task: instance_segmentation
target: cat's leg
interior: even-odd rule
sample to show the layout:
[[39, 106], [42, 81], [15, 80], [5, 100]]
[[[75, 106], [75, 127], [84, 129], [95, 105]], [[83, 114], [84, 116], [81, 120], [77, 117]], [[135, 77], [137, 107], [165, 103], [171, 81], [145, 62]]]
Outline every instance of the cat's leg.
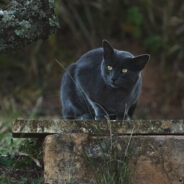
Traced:
[[118, 114], [116, 117], [116, 120], [130, 120], [130, 118], [128, 114], [126, 115], [122, 114]]
[[63, 113], [63, 119], [67, 120], [68, 119], [75, 119], [75, 117], [71, 111], [71, 113], [69, 112], [67, 113]]
[[110, 118], [107, 111], [106, 112], [105, 108], [98, 104], [97, 103], [93, 103], [93, 105], [92, 106], [95, 113], [95, 120], [106, 120], [110, 119]]
[[81, 120], [90, 119], [94, 119], [94, 115], [93, 110], [90, 105], [89, 103], [88, 105], [86, 100], [85, 103], [81, 101], [79, 101], [78, 95], [77, 97], [74, 93], [71, 95], [68, 94], [64, 101], [63, 106], [63, 113], [64, 119], [74, 119]]
[[63, 116], [64, 119], [80, 119], [80, 118], [83, 114], [88, 113], [90, 112], [90, 108], [85, 97], [81, 91], [76, 84], [77, 84], [75, 76], [75, 65], [76, 64], [72, 65], [68, 68], [66, 73], [64, 75], [62, 80], [61, 91], [60, 90], [61, 95], [61, 99]]
[[116, 116], [116, 120], [129, 120], [128, 113], [126, 109], [120, 113], [117, 113]]
[[103, 107], [99, 104], [95, 102], [93, 102], [86, 94], [86, 98], [93, 110], [94, 114], [94, 119], [97, 120], [105, 120], [109, 119], [108, 116], [108, 114], [104, 107]]
[[94, 109], [95, 113], [95, 120], [106, 120], [110, 119], [108, 114], [105, 109], [103, 109], [97, 106], [96, 105]]
[[94, 115], [90, 113], [84, 113], [86, 114], [82, 114], [79, 118], [81, 120], [89, 120], [94, 119]]
[[101, 113], [100, 115], [96, 115], [95, 118], [95, 120], [108, 120], [107, 115], [106, 117], [103, 113], [103, 116]]
[[76, 113], [77, 115], [76, 110], [76, 109], [70, 101], [69, 103], [69, 99], [68, 101], [67, 99], [68, 103], [65, 102], [65, 106], [64, 104], [62, 111], [63, 113], [63, 118], [66, 119], [76, 119]]
[[81, 119], [91, 119], [100, 120], [104, 120], [109, 119], [106, 113], [100, 109], [100, 108], [95, 105], [92, 105], [92, 107], [94, 112], [93, 116], [91, 113], [86, 113], [81, 116]]
[[105, 120], [110, 119], [108, 117], [108, 113], [106, 111], [102, 106], [90, 101], [90, 103], [94, 111], [95, 115], [95, 120]]
[[116, 114], [116, 120], [131, 120], [131, 118], [134, 112], [136, 107], [136, 103], [134, 104], [129, 108], [129, 109], [127, 114], [127, 110], [123, 111], [125, 112], [123, 113]]
[[134, 113], [137, 103], [134, 104], [129, 108], [128, 113], [129, 119], [131, 119]]
[[123, 120], [124, 119], [124, 115], [119, 114], [117, 115], [116, 116], [116, 120]]
[[65, 108], [63, 111], [63, 118], [66, 119], [72, 119], [81, 120], [94, 119], [92, 115], [92, 114], [89, 113], [85, 113], [78, 108], [77, 108], [73, 106], [73, 108], [71, 108], [71, 107], [67, 109]]

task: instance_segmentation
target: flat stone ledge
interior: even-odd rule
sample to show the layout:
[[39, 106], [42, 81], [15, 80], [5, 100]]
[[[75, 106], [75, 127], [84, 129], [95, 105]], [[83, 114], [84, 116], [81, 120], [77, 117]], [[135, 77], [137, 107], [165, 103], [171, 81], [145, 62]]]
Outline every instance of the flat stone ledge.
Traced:
[[119, 121], [100, 121], [90, 120], [86, 121], [72, 120], [16, 120], [13, 124], [12, 131], [13, 137], [45, 137], [46, 135], [55, 134], [81, 133], [84, 133], [90, 135], [103, 135], [101, 136], [108, 135], [148, 135], [184, 135], [184, 120], [141, 120]]

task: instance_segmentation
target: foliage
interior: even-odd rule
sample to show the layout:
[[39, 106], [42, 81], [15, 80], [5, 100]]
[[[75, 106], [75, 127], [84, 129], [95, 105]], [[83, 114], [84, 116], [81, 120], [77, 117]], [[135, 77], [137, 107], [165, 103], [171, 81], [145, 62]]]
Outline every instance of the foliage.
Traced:
[[[129, 162], [131, 155], [131, 151], [129, 143], [128, 144], [124, 151], [118, 143], [116, 144], [112, 143], [112, 141], [98, 140], [95, 147], [96, 151], [94, 151], [99, 153], [96, 156], [95, 153], [89, 154], [89, 152], [85, 151], [85, 159], [86, 157], [88, 167], [91, 171], [92, 175], [94, 179], [94, 184], [131, 184], [131, 180], [129, 166]], [[114, 146], [117, 145], [117, 147]]]
[[26, 178], [22, 177], [21, 177], [19, 181], [15, 182], [17, 181], [12, 182], [7, 179], [7, 177], [5, 177], [0, 180], [0, 184], [29, 184], [27, 183], [32, 184], [43, 184], [43, 179], [40, 179], [36, 180], [38, 179], [30, 181]]
[[0, 111], [0, 184], [19, 184], [17, 183], [24, 184], [29, 184], [27, 183], [34, 184], [39, 184], [43, 183], [42, 174], [42, 168], [39, 168], [37, 164], [41, 162], [42, 154], [40, 144], [41, 144], [39, 141], [31, 139], [18, 139], [12, 138], [11, 131], [11, 125], [13, 121], [17, 118], [21, 117], [21, 113], [17, 111], [14, 110], [16, 109], [8, 109], [10, 110], [6, 112]]
[[2, 9], [7, 7], [7, 6], [10, 2], [12, 0], [1, 0], [0, 3], [0, 8], [2, 8]]
[[86, 42], [92, 47], [103, 38], [112, 38], [118, 40], [123, 40], [137, 39], [149, 49], [155, 53], [166, 56], [164, 62], [168, 62], [168, 58], [172, 55], [179, 56], [178, 54], [183, 50], [183, 43], [184, 35], [183, 37], [184, 30], [183, 28], [184, 22], [181, 17], [184, 15], [184, 10], [182, 0], [177, 1], [171, 1], [165, 0], [161, 1], [145, 0], [135, 1], [137, 0], [129, 1], [111, 0], [107, 1], [103, 0], [96, 0], [92, 1], [78, 0], [73, 1], [57, 0], [57, 9], [58, 15], [63, 23], [61, 22], [63, 29], [68, 29], [70, 35], [73, 35], [74, 42], [78, 43], [78, 41], [86, 43]]

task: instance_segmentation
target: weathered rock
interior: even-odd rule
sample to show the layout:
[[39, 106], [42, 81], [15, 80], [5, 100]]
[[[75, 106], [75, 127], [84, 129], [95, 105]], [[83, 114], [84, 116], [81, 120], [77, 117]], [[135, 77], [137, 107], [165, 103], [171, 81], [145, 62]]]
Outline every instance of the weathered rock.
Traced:
[[184, 120], [142, 120], [120, 121], [93, 121], [59, 120], [16, 120], [13, 124], [12, 132], [14, 137], [34, 137], [47, 136], [45, 135], [60, 133], [58, 134], [75, 133], [85, 133], [91, 135], [110, 135], [111, 133], [114, 135], [171, 135], [184, 135]]
[[[43, 149], [44, 149], [44, 173], [45, 183], [52, 184], [95, 184], [96, 176], [101, 177], [103, 184], [104, 173], [112, 174], [112, 178], [124, 172], [123, 179], [127, 181], [131, 180], [133, 184], [184, 184], [184, 120], [172, 121], [168, 120], [158, 121], [147, 120], [117, 121], [69, 121], [65, 120], [45, 121], [40, 121], [34, 120], [30, 121], [18, 120], [13, 123], [13, 133], [14, 137], [33, 137], [46, 136]], [[120, 183], [119, 181], [109, 183]]]
[[7, 9], [1, 10], [0, 11], [0, 52], [4, 52], [10, 50], [20, 48], [30, 43], [39, 39], [46, 39], [50, 33], [54, 32], [58, 26], [58, 22], [56, 21], [56, 17], [54, 13], [54, 0], [35, 0], [37, 1], [29, 0], [12, 0]]
[[143, 184], [168, 184], [168, 183], [172, 184], [183, 183], [184, 181], [184, 153], [183, 155], [184, 147], [184, 137], [176, 136], [160, 136], [156, 137], [152, 136], [154, 137], [150, 137], [138, 138], [138, 140], [136, 140], [141, 142], [141, 148], [143, 152], [141, 154], [137, 155], [138, 151], [138, 147], [135, 148], [135, 157], [133, 153], [133, 156], [131, 160], [132, 165], [132, 167], [134, 170], [132, 177], [132, 178], [134, 182], [132, 183]]
[[62, 136], [58, 134], [56, 135], [51, 135], [46, 137], [44, 144], [44, 173], [45, 183], [51, 184], [70, 183], [78, 183], [83, 184], [87, 183], [89, 178], [89, 174], [85, 168], [84, 162], [84, 158], [82, 156], [81, 158], [82, 152], [82, 144], [87, 141], [87, 135], [83, 134], [76, 134], [66, 135], [66, 134]]
[[100, 150], [103, 144], [105, 143], [105, 148], [103, 148], [103, 152], [109, 153], [108, 150], [112, 147], [116, 150], [118, 159], [124, 159], [127, 152], [130, 154], [129, 169], [130, 167], [130, 178], [133, 184], [180, 184], [184, 182], [184, 136], [133, 136], [135, 137], [127, 136], [116, 136], [111, 139], [107, 136], [102, 138], [90, 136], [83, 134], [66, 134], [62, 135], [56, 134], [58, 135], [48, 135], [45, 140], [44, 145], [44, 171], [45, 183], [53, 184], [76, 183], [84, 184], [93, 183], [94, 179], [90, 165], [85, 158], [86, 154], [96, 162], [96, 168], [97, 170], [100, 162], [101, 165], [100, 158], [102, 161], [105, 153], [101, 154], [102, 150]]

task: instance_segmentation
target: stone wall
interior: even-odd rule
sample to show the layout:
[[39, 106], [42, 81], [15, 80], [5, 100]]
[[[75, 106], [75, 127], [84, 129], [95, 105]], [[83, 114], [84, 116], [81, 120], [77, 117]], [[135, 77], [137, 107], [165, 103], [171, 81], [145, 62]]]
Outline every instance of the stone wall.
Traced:
[[[130, 181], [134, 184], [179, 184], [184, 183], [184, 138], [176, 136], [134, 136], [130, 138], [129, 136], [118, 136], [112, 138], [113, 148], [117, 150], [117, 159], [123, 160], [126, 153], [126, 149], [129, 147], [130, 160], [128, 166], [130, 170], [129, 175]], [[86, 160], [85, 157], [84, 151], [87, 151], [95, 162], [94, 164], [98, 167], [99, 158], [103, 161], [104, 153], [100, 153], [101, 146], [100, 142], [107, 141], [109, 142], [106, 152], [107, 153], [110, 148], [111, 140], [106, 137], [97, 142], [97, 137], [90, 138], [83, 134], [61, 135], [57, 134], [55, 135], [50, 135], [46, 137], [44, 145], [44, 161], [45, 169], [44, 174], [46, 183], [50, 184], [59, 183], [57, 184], [72, 183], [81, 183], [79, 184], [95, 183], [93, 173], [92, 175], [93, 170]]]
[[[184, 184], [184, 121], [123, 121], [119, 122], [115, 121], [102, 122], [92, 121], [46, 121], [44, 127], [44, 121], [38, 121], [15, 121], [12, 135], [21, 137], [37, 135], [42, 136], [46, 136], [43, 146], [44, 156], [44, 173], [45, 183], [50, 184], [96, 184], [97, 175], [102, 176], [101, 184], [105, 183], [103, 180], [106, 171], [110, 172], [111, 180], [114, 176], [117, 184], [175, 184]], [[125, 173], [122, 177], [121, 173]], [[115, 160], [118, 161], [115, 165]], [[114, 182], [108, 182], [112, 184]]]

